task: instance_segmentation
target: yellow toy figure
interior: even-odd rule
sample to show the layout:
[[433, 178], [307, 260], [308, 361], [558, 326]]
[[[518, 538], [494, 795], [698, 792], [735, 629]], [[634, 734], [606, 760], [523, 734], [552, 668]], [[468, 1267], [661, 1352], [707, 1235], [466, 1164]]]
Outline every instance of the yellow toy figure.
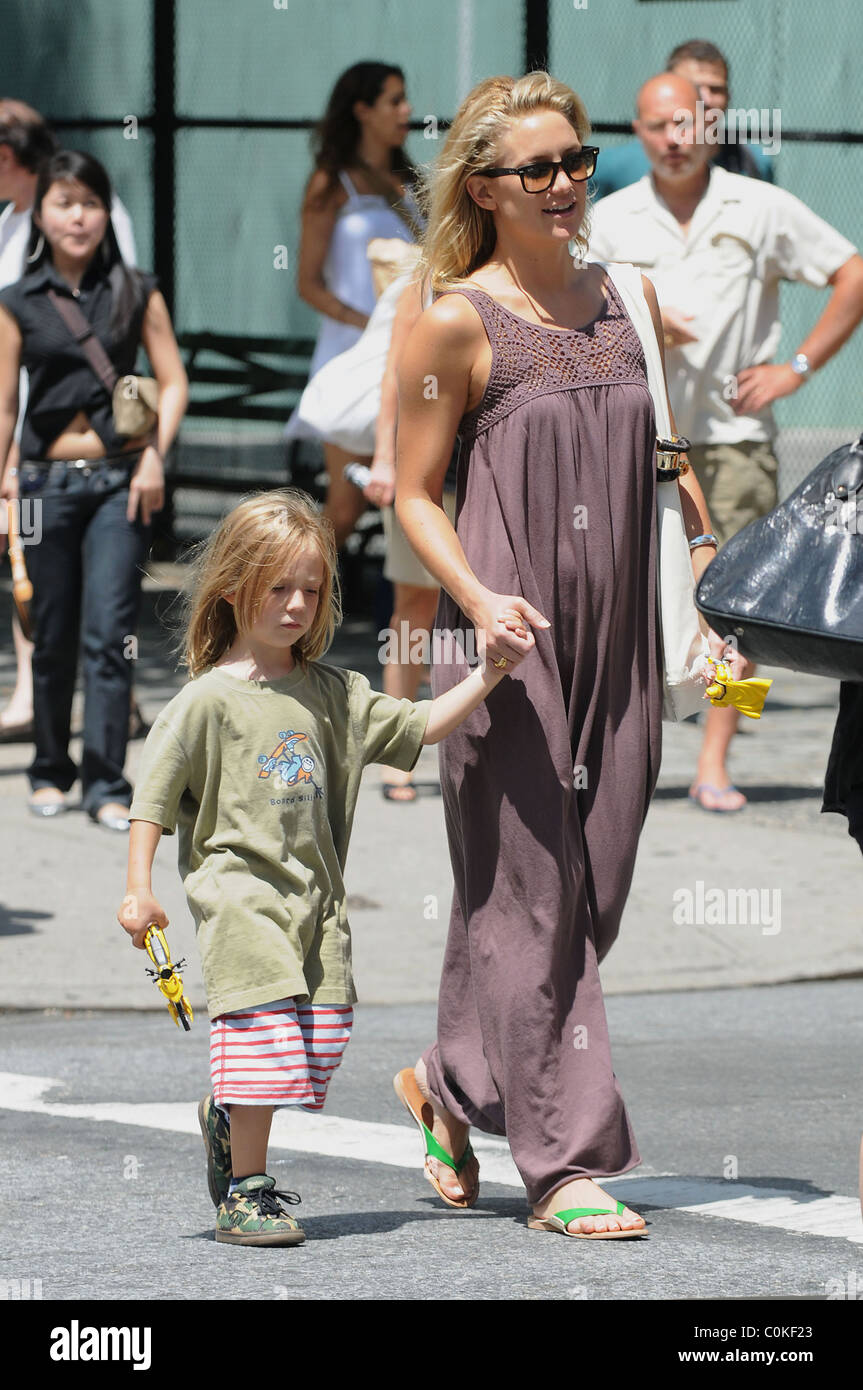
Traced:
[[186, 964], [184, 959], [174, 965], [171, 960], [170, 953], [164, 933], [156, 924], [152, 922], [144, 939], [144, 945], [156, 969], [147, 971], [159, 988], [166, 1000], [170, 1012], [177, 1026], [189, 1031], [194, 1015], [188, 1000], [183, 992], [183, 984], [179, 972], [180, 968]]
[[725, 707], [734, 707], [750, 718], [760, 719], [766, 697], [773, 680], [757, 678], [751, 678], [740, 681], [733, 680], [729, 667], [723, 662], [711, 657], [707, 659], [715, 668], [714, 682], [707, 687], [706, 695], [714, 706]]

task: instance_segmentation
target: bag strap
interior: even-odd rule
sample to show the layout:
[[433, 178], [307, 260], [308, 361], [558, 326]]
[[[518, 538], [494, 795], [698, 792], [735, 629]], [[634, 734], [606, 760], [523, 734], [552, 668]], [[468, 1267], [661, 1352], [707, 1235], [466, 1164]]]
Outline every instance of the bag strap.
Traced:
[[647, 371], [648, 384], [653, 400], [656, 427], [661, 437], [668, 437], [671, 431], [671, 424], [661, 357], [651, 314], [643, 290], [640, 269], [627, 263], [603, 263], [607, 274], [614, 284], [639, 336], [644, 354]]
[[101, 343], [95, 335], [93, 327], [78, 307], [71, 299], [61, 296], [53, 289], [48, 289], [47, 296], [75, 339], [81, 347], [93, 371], [111, 396], [118, 380], [118, 375]]

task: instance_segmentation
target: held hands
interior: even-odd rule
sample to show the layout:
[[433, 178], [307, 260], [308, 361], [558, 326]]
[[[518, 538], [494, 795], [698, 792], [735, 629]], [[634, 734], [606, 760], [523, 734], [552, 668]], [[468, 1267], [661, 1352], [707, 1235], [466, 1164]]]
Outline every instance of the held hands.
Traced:
[[134, 947], [144, 950], [144, 939], [148, 928], [154, 921], [162, 930], [169, 925], [168, 918], [156, 899], [149, 893], [127, 893], [117, 914], [117, 920], [132, 937]]
[[127, 510], [127, 521], [134, 521], [140, 505], [141, 520], [143, 525], [149, 525], [153, 513], [160, 511], [164, 505], [164, 468], [161, 456], [154, 446], [150, 445], [145, 448], [130, 480], [129, 499]]
[[477, 632], [477, 650], [485, 672], [493, 665], [504, 674], [514, 669], [536, 645], [532, 627], [549, 628], [551, 623], [521, 596], [496, 594], [484, 589], [482, 597], [469, 614]]

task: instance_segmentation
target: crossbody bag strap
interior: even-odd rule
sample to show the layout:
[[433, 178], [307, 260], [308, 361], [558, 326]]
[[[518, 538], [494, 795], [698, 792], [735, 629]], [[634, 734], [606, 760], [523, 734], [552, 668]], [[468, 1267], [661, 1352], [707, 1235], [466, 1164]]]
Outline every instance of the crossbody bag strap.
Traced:
[[49, 289], [47, 295], [84, 353], [93, 371], [111, 396], [118, 380], [118, 374], [97, 337], [92, 326], [77, 306], [70, 299], [60, 296], [54, 289]]

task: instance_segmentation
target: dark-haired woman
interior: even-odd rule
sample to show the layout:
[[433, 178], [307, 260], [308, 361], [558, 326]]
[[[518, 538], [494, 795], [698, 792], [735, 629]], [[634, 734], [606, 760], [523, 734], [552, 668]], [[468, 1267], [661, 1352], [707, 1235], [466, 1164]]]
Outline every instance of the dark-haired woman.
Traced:
[[[127, 830], [131, 788], [123, 773], [129, 722], [129, 701], [142, 568], [149, 548], [151, 517], [164, 503], [163, 458], [179, 427], [187, 401], [187, 381], [163, 297], [153, 276], [129, 269], [122, 261], [110, 217], [111, 189], [107, 173], [97, 161], [78, 151], [60, 151], [42, 166], [36, 188], [26, 276], [0, 292], [0, 460], [6, 465], [17, 416], [19, 364], [29, 369], [30, 387], [21, 440], [19, 468], [5, 467], [0, 494], [32, 500], [41, 538], [28, 547], [27, 562], [33, 586], [35, 755], [29, 771], [32, 813], [45, 818], [67, 810], [66, 794], [80, 775], [83, 807], [94, 820], [112, 830]], [[52, 293], [78, 307], [120, 378], [134, 373], [139, 347], [144, 346], [160, 390], [157, 422], [151, 431], [128, 438], [115, 427], [111, 394], [52, 299]], [[83, 648], [85, 703], [81, 769], [69, 757], [70, 716], [77, 669], [79, 637]]]
[[[409, 128], [410, 107], [401, 68], [377, 62], [361, 62], [346, 70], [336, 82], [313, 141], [315, 166], [304, 195], [297, 287], [301, 298], [324, 316], [310, 368], [311, 376], [334, 356], [355, 345], [375, 305], [375, 292], [367, 252], [368, 242], [374, 238], [416, 239], [422, 226], [412, 192], [414, 169], [402, 147]], [[334, 525], [338, 547], [347, 539], [366, 504], [361, 492], [343, 478], [343, 468], [354, 456], [324, 440], [329, 486], [325, 513]], [[313, 433], [302, 421], [301, 407], [288, 422], [286, 439]]]

